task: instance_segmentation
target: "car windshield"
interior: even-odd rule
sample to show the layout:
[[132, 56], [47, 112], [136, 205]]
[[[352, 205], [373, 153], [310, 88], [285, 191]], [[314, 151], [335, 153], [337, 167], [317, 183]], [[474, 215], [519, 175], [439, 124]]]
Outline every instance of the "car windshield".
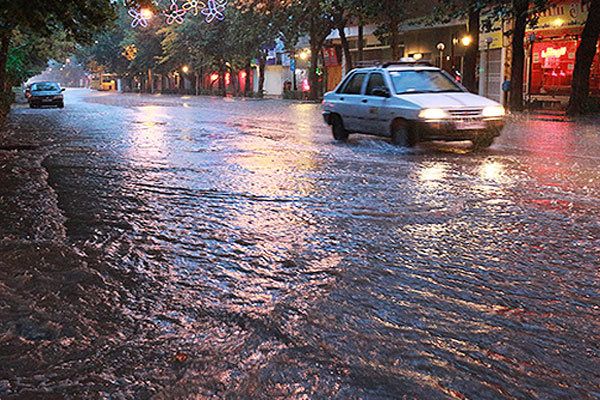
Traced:
[[39, 84], [35, 84], [31, 87], [31, 91], [56, 91], [60, 90], [58, 84], [54, 83], [37, 83]]
[[427, 93], [450, 92], [462, 92], [463, 90], [450, 79], [440, 71], [434, 70], [410, 70], [408, 71], [391, 71], [390, 74], [396, 94]]

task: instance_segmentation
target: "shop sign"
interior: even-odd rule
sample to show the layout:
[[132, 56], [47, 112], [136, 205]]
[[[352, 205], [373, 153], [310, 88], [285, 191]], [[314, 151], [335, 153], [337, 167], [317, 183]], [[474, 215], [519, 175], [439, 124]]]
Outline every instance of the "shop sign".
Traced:
[[547, 49], [543, 50], [542, 50], [541, 54], [542, 58], [553, 57], [560, 57], [566, 54], [568, 48], [564, 47], [558, 48], [556, 49], [552, 47], [548, 47]]
[[336, 66], [340, 65], [336, 49], [335, 47], [324, 47], [323, 50], [323, 62], [324, 66]]
[[562, 0], [556, 2], [545, 11], [536, 15], [538, 17], [537, 24], [533, 27], [529, 26], [529, 30], [544, 30], [566, 28], [579, 28], [584, 26], [586, 22], [589, 9], [589, 3], [583, 3], [582, 1], [572, 0]]
[[485, 23], [488, 16], [482, 14], [480, 19], [480, 23], [479, 48], [481, 50], [494, 49], [498, 49], [503, 47], [503, 20], [501, 19], [496, 20], [489, 29], [484, 29]]

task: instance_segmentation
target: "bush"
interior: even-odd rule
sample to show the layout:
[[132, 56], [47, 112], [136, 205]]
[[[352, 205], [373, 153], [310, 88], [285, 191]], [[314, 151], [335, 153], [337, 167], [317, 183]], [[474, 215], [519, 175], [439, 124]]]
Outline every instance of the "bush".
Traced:
[[304, 100], [308, 99], [308, 94], [307, 92], [299, 91], [293, 91], [287, 90], [283, 92], [283, 99], [294, 100]]
[[11, 104], [13, 103], [15, 98], [15, 94], [11, 92], [5, 93], [7, 92], [0, 92], [0, 127], [4, 124], [6, 117], [6, 115], [10, 112], [11, 108]]

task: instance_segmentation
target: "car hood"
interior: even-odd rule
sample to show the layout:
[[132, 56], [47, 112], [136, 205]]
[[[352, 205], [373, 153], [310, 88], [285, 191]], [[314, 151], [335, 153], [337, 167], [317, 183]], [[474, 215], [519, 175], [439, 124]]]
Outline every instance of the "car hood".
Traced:
[[465, 92], [455, 93], [435, 93], [409, 94], [398, 95], [404, 100], [409, 101], [423, 108], [457, 108], [474, 107], [497, 106], [499, 103], [481, 96]]
[[33, 96], [43, 96], [58, 95], [62, 93], [59, 91], [35, 91], [30, 93]]

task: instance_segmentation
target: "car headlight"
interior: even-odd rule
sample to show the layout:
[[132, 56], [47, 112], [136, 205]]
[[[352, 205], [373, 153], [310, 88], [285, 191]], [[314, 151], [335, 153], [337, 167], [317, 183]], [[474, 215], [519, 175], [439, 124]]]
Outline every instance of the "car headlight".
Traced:
[[439, 108], [427, 108], [420, 111], [419, 116], [421, 118], [431, 120], [436, 120], [445, 118], [449, 115], [443, 109]]
[[500, 106], [488, 106], [483, 109], [482, 113], [483, 117], [498, 117], [503, 116], [505, 115], [505, 111], [504, 107]]

